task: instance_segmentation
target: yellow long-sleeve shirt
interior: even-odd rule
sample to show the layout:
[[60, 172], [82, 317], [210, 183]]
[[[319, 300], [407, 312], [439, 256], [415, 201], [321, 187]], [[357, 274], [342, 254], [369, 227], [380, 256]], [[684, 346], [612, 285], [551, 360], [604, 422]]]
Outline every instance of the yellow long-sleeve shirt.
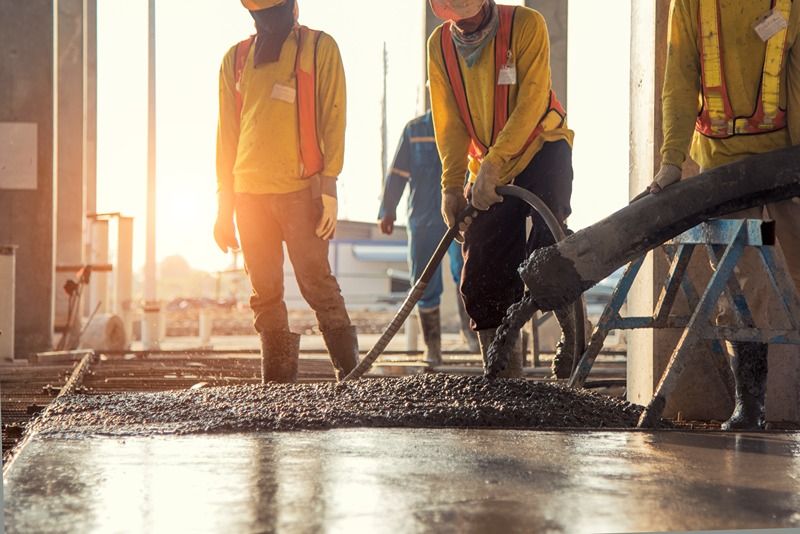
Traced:
[[[219, 190], [241, 193], [290, 193], [309, 187], [310, 181], [301, 177], [297, 100], [293, 103], [271, 97], [276, 84], [296, 88], [294, 69], [298, 43], [297, 32], [292, 32], [284, 44], [278, 62], [253, 67], [254, 45], [250, 50], [240, 84], [243, 101], [241, 120], [237, 113], [234, 76], [235, 46], [228, 51], [223, 60], [219, 77], [219, 116], [217, 146], [217, 173]], [[338, 47], [333, 38], [322, 33], [317, 45], [316, 75], [318, 134], [324, 158], [323, 177], [337, 178], [343, 167], [346, 108], [345, 75]]]
[[[702, 104], [701, 60], [698, 42], [699, 0], [673, 0], [670, 18], [668, 55], [662, 103], [664, 142], [662, 148], [662, 162], [680, 166], [689, 154], [704, 170], [733, 162], [746, 156], [770, 151], [800, 143], [800, 43], [797, 38], [800, 27], [800, 1], [793, 2], [788, 31], [788, 53], [781, 90], [781, 107], [787, 110], [789, 128], [776, 132], [754, 135], [740, 135], [725, 139], [708, 138], [694, 131], [696, 118]], [[723, 65], [730, 100], [735, 116], [750, 116], [756, 107], [766, 50], [766, 45], [758, 36], [753, 28], [754, 22], [771, 8], [771, 0], [720, 0]]]
[[[509, 120], [484, 159], [500, 167], [504, 183], [509, 183], [524, 170], [545, 142], [565, 140], [572, 144], [574, 133], [566, 127], [546, 131], [517, 157], [549, 106], [551, 83], [549, 38], [545, 21], [541, 14], [529, 8], [518, 7], [515, 13], [511, 49], [517, 71], [517, 84], [510, 87]], [[468, 157], [470, 139], [467, 128], [462, 119], [448, 79], [441, 48], [441, 25], [432, 34], [428, 42], [428, 55], [431, 101], [436, 140], [443, 166], [442, 187], [462, 186], [468, 167], [474, 181], [481, 163]], [[490, 144], [494, 119], [495, 69], [495, 43], [488, 43], [476, 63], [470, 68], [459, 54], [468, 103], [476, 133], [485, 145]]]

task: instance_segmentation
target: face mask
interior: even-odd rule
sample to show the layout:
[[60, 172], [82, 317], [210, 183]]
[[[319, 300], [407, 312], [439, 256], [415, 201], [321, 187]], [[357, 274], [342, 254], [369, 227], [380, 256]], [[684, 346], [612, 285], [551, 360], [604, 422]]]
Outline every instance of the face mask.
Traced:
[[289, 0], [282, 5], [262, 10], [250, 12], [256, 23], [258, 37], [256, 43], [254, 54], [255, 67], [261, 64], [279, 61], [282, 46], [295, 24], [295, 0]]

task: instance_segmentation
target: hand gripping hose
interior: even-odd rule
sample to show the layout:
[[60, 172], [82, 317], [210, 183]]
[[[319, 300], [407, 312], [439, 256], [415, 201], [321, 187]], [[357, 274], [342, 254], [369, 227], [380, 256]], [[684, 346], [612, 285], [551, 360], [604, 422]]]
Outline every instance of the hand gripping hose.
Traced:
[[[449, 228], [441, 240], [423, 272], [412, 288], [398, 311], [378, 341], [350, 374], [345, 377], [344, 381], [357, 379], [367, 372], [399, 330], [423, 294], [430, 280], [459, 231], [458, 226], [467, 217], [479, 217], [481, 212], [469, 205], [458, 217], [453, 227]], [[561, 241], [565, 236], [560, 223], [542, 200], [532, 193], [518, 186], [498, 186], [497, 191], [499, 195], [516, 197], [525, 202], [541, 215], [556, 240]], [[575, 304], [575, 311], [573, 315], [575, 339], [575, 353], [573, 357], [573, 367], [582, 355], [585, 336], [584, 331], [584, 313], [582, 300], [578, 299]], [[533, 309], [528, 318], [537, 310]]]

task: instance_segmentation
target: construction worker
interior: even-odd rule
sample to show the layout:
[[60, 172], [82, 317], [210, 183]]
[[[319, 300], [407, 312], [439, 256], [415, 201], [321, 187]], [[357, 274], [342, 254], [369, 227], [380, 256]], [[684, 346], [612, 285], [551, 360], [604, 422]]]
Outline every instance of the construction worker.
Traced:
[[[434, 14], [445, 22], [434, 31], [428, 42], [428, 58], [433, 118], [437, 144], [442, 162], [442, 214], [450, 227], [467, 204], [463, 183], [468, 170], [472, 206], [483, 212], [463, 225], [465, 262], [461, 290], [473, 328], [477, 331], [485, 364], [487, 350], [509, 306], [522, 297], [524, 287], [516, 269], [531, 251], [555, 242], [542, 219], [518, 199], [503, 199], [496, 191], [496, 186], [513, 183], [540, 196], [560, 221], [564, 222], [571, 212], [573, 132], [566, 127], [565, 113], [551, 87], [549, 36], [543, 16], [532, 9], [495, 4], [494, 0], [430, 0]], [[568, 376], [571, 369], [571, 349], [565, 347], [554, 360], [554, 372], [560, 377]], [[518, 343], [503, 376], [517, 377], [522, 375], [522, 345]], [[525, 244], [526, 217], [533, 215], [533, 232]], [[568, 310], [560, 310], [557, 316], [562, 326], [571, 319]]]
[[283, 290], [283, 242], [286, 246], [302, 295], [314, 310], [338, 379], [342, 379], [357, 365], [358, 349], [356, 333], [350, 320], [336, 279], [332, 276], [328, 258], [329, 240], [333, 237], [337, 222], [336, 180], [343, 166], [346, 103], [344, 70], [337, 44], [330, 35], [298, 25], [296, 0], [240, 0], [255, 20], [257, 34], [232, 47], [223, 59], [220, 74], [220, 106], [217, 148], [219, 210], [214, 230], [215, 241], [223, 251], [238, 247], [234, 223], [234, 211], [246, 267], [253, 287], [251, 303], [262, 348], [263, 381], [288, 382], [296, 381], [300, 335], [290, 332]]
[[[382, 233], [389, 235], [393, 234], [397, 207], [407, 184], [410, 188], [408, 202], [409, 260], [413, 284], [419, 279], [447, 229], [440, 213], [441, 197], [440, 183], [441, 177], [441, 164], [435, 143], [431, 111], [409, 122], [403, 132], [393, 163], [385, 181], [382, 201], [378, 216]], [[442, 270], [440, 265], [429, 282], [417, 306], [421, 328], [426, 346], [425, 360], [432, 365], [441, 364], [441, 330], [440, 303], [443, 290]], [[478, 352], [479, 348], [476, 335], [469, 327], [469, 319], [459, 294], [457, 300], [462, 334], [471, 351]], [[449, 248], [450, 271], [457, 287], [460, 283], [463, 261], [461, 243], [454, 241]]]
[[[705, 171], [748, 156], [800, 144], [800, 43], [797, 36], [800, 23], [800, 5], [790, 0], [672, 0], [668, 52], [663, 97], [663, 128], [662, 165], [649, 190], [655, 194], [681, 179], [683, 163], [690, 157]], [[731, 364], [735, 379], [735, 410], [723, 429], [755, 429], [764, 427], [768, 345], [759, 343], [734, 342]], [[777, 237], [795, 284], [800, 286], [800, 206], [795, 199], [739, 212], [732, 217], [775, 219]], [[770, 322], [769, 284], [756, 254], [751, 248], [739, 263], [740, 281], [757, 324]], [[726, 304], [717, 322], [734, 326], [732, 311]]]

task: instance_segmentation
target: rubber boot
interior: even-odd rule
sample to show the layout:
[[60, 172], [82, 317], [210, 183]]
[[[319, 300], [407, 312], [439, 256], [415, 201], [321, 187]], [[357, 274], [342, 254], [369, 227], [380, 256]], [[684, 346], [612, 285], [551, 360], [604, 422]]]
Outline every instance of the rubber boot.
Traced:
[[356, 330], [357, 329], [353, 326], [323, 332], [324, 341], [329, 353], [335, 372], [336, 380], [341, 382], [358, 364], [358, 358], [359, 354]]
[[735, 409], [729, 420], [722, 424], [722, 430], [759, 430], [765, 427], [765, 400], [768, 369], [768, 345], [760, 343], [744, 342], [734, 342], [731, 365], [735, 381]]
[[457, 305], [460, 321], [460, 329], [462, 340], [467, 346], [469, 351], [474, 354], [480, 353], [480, 346], [477, 335], [471, 328], [470, 323], [470, 319], [466, 311], [463, 300], [460, 295], [457, 295]]
[[441, 365], [442, 361], [441, 348], [441, 332], [440, 311], [438, 307], [437, 308], [425, 310], [419, 308], [419, 320], [426, 348], [424, 360], [431, 365]]
[[[552, 362], [551, 369], [553, 377], [559, 379], [566, 379], [570, 378], [573, 367], [575, 335], [572, 331], [573, 325], [571, 309], [566, 308], [554, 310], [554, 314], [562, 330], [561, 338], [556, 346], [555, 355]], [[571, 334], [566, 336], [565, 332]]]
[[262, 383], [274, 382], [281, 383], [292, 383], [297, 381], [300, 340], [301, 335], [286, 331], [268, 331], [260, 334], [261, 344]]
[[[518, 334], [511, 353], [509, 356], [506, 368], [497, 375], [501, 378], [520, 378], [523, 376], [522, 353], [522, 344], [520, 336]], [[490, 346], [496, 335], [496, 329], [486, 329], [477, 331], [480, 348], [485, 370], [488, 366], [488, 351]]]

